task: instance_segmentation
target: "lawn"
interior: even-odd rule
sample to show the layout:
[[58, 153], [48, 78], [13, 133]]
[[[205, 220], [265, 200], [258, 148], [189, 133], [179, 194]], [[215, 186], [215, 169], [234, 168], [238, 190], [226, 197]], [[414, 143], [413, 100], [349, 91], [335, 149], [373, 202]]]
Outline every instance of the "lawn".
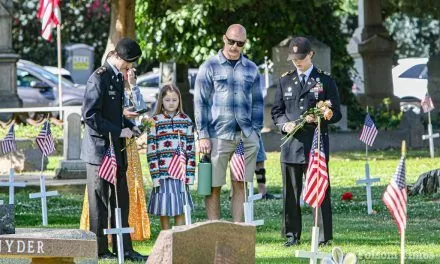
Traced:
[[[349, 152], [332, 154], [330, 162], [330, 178], [332, 186], [333, 216], [334, 235], [333, 246], [340, 246], [344, 252], [354, 252], [360, 259], [359, 263], [398, 263], [399, 259], [400, 239], [396, 227], [381, 200], [381, 196], [396, 168], [401, 154], [396, 150], [370, 152], [370, 169], [372, 177], [378, 177], [382, 180], [373, 187], [374, 209], [378, 212], [373, 215], [366, 215], [365, 188], [356, 186], [356, 180], [364, 177], [364, 152]], [[440, 263], [440, 248], [439, 244], [440, 230], [440, 195], [424, 196], [409, 197], [408, 206], [408, 224], [406, 236], [406, 256], [409, 263]], [[281, 201], [258, 201], [255, 205], [256, 219], [265, 219], [265, 225], [257, 227], [256, 256], [256, 263], [308, 263], [308, 261], [296, 259], [293, 254], [296, 249], [310, 250], [310, 235], [312, 224], [311, 209], [304, 207], [302, 244], [294, 248], [286, 248], [282, 246], [284, 240], [280, 235], [281, 214], [282, 210]], [[64, 193], [61, 197], [49, 198], [49, 222], [51, 227], [60, 228], [78, 228], [83, 196], [80, 194]], [[41, 222], [39, 200], [28, 200], [26, 191], [19, 191], [17, 198], [16, 222], [18, 227], [38, 227]], [[440, 158], [429, 159], [427, 151], [410, 151], [407, 158], [406, 166], [407, 184], [413, 184], [421, 173], [438, 167]], [[268, 190], [273, 193], [280, 193], [282, 185], [279, 162], [279, 152], [268, 153], [266, 165]], [[158, 217], [151, 216], [152, 239], [144, 242], [135, 242], [135, 248], [145, 254], [149, 254], [160, 230]], [[206, 219], [202, 197], [197, 195], [195, 185], [191, 190], [197, 207], [192, 217], [195, 223]], [[229, 187], [224, 187], [222, 195], [222, 218], [230, 221], [230, 203], [228, 199]], [[341, 195], [348, 191], [353, 192], [353, 201], [341, 201]], [[151, 183], [145, 166], [143, 166], [147, 193], [151, 188]], [[58, 163], [59, 157], [52, 157], [48, 167], [53, 169]], [[321, 248], [321, 250], [331, 252], [331, 246]], [[6, 200], [6, 194], [2, 193], [0, 199]], [[146, 163], [144, 155], [142, 155], [142, 164]]]

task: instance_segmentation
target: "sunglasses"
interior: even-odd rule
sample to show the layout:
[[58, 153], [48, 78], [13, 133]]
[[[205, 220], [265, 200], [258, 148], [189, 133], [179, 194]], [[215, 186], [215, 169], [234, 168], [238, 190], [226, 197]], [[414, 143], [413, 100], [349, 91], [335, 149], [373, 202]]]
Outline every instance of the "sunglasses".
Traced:
[[230, 39], [225, 35], [226, 38], [229, 45], [234, 46], [232, 45], [237, 44], [238, 47], [243, 47], [245, 45], [245, 41], [238, 41], [231, 39]]

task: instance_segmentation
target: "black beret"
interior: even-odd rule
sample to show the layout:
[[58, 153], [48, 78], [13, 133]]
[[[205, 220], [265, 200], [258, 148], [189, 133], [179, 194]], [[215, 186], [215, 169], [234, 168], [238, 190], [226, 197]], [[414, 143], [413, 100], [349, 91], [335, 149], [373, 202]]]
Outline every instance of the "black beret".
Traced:
[[135, 61], [140, 57], [142, 53], [140, 47], [137, 42], [129, 38], [122, 38], [117, 44], [115, 50], [119, 57], [125, 61], [130, 62], [130, 63]]
[[295, 37], [290, 40], [289, 47], [288, 51], [289, 51], [288, 57], [288, 61], [295, 59], [301, 60], [305, 58], [307, 54], [311, 52], [312, 50], [311, 45], [308, 39], [304, 37]]

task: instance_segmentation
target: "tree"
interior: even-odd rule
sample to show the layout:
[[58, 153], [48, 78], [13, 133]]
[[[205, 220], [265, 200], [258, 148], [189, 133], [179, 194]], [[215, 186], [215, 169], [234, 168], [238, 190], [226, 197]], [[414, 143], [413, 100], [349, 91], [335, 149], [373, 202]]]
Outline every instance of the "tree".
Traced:
[[135, 38], [135, 0], [111, 0], [111, 15], [109, 27], [109, 31], [107, 43], [105, 51], [103, 55], [102, 62], [104, 62], [106, 55], [109, 51], [114, 50], [117, 43], [122, 37], [126, 37]]
[[230, 0], [215, 0], [193, 1], [189, 0], [171, 1], [152, 0], [147, 2], [138, 0], [136, 10], [136, 23], [138, 39], [144, 51], [144, 59], [166, 61], [173, 58], [176, 62], [196, 66], [223, 47], [222, 37], [228, 25], [235, 23], [241, 23], [247, 28], [249, 40], [245, 48], [246, 55], [258, 64], [263, 62], [265, 56], [271, 57], [271, 48], [287, 37], [294, 35], [311, 35], [330, 46], [332, 53], [332, 70], [340, 88], [341, 99], [342, 103], [357, 107], [351, 91], [352, 84], [348, 72], [352, 65], [352, 59], [347, 52], [345, 46], [349, 37], [340, 30], [340, 19], [337, 15], [343, 1], [318, 0], [301, 2], [294, 2], [282, 0], [262, 1], [257, 2], [249, 0], [234, 1]]
[[[62, 44], [73, 43], [84, 43], [95, 47], [95, 57], [99, 57], [103, 55], [106, 40], [108, 35], [109, 15], [110, 10], [106, 0], [84, 0], [82, 1], [61, 1], [61, 7], [62, 25], [61, 29], [62, 39]], [[26, 59], [42, 65], [57, 65], [56, 29], [53, 32], [54, 36], [51, 42], [44, 40], [41, 36], [41, 24], [40, 20], [36, 18], [39, 0], [13, 0], [14, 10], [12, 25], [13, 46], [16, 53], [20, 55], [22, 59]], [[95, 67], [101, 65], [99, 61], [95, 59]]]

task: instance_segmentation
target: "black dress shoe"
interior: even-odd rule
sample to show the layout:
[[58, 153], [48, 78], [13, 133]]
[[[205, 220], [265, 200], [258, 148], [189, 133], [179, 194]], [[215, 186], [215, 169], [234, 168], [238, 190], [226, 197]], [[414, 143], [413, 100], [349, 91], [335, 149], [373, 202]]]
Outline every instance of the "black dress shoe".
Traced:
[[325, 241], [320, 241], [318, 245], [319, 246], [330, 246], [331, 244], [331, 240], [327, 240]]
[[281, 196], [280, 195], [276, 195], [269, 193], [265, 193], [262, 197], [262, 199], [269, 200], [276, 200], [281, 199]]
[[136, 261], [140, 261], [145, 262], [148, 258], [148, 256], [141, 255], [141, 254], [133, 250], [129, 250], [131, 251], [126, 251], [124, 254], [124, 258], [125, 260]]
[[295, 236], [289, 236], [288, 235], [287, 240], [284, 244], [285, 247], [288, 247], [300, 244], [300, 240]]
[[117, 255], [112, 253], [113, 252], [107, 251], [103, 252], [105, 253], [98, 254], [98, 258], [101, 259], [117, 259]]

